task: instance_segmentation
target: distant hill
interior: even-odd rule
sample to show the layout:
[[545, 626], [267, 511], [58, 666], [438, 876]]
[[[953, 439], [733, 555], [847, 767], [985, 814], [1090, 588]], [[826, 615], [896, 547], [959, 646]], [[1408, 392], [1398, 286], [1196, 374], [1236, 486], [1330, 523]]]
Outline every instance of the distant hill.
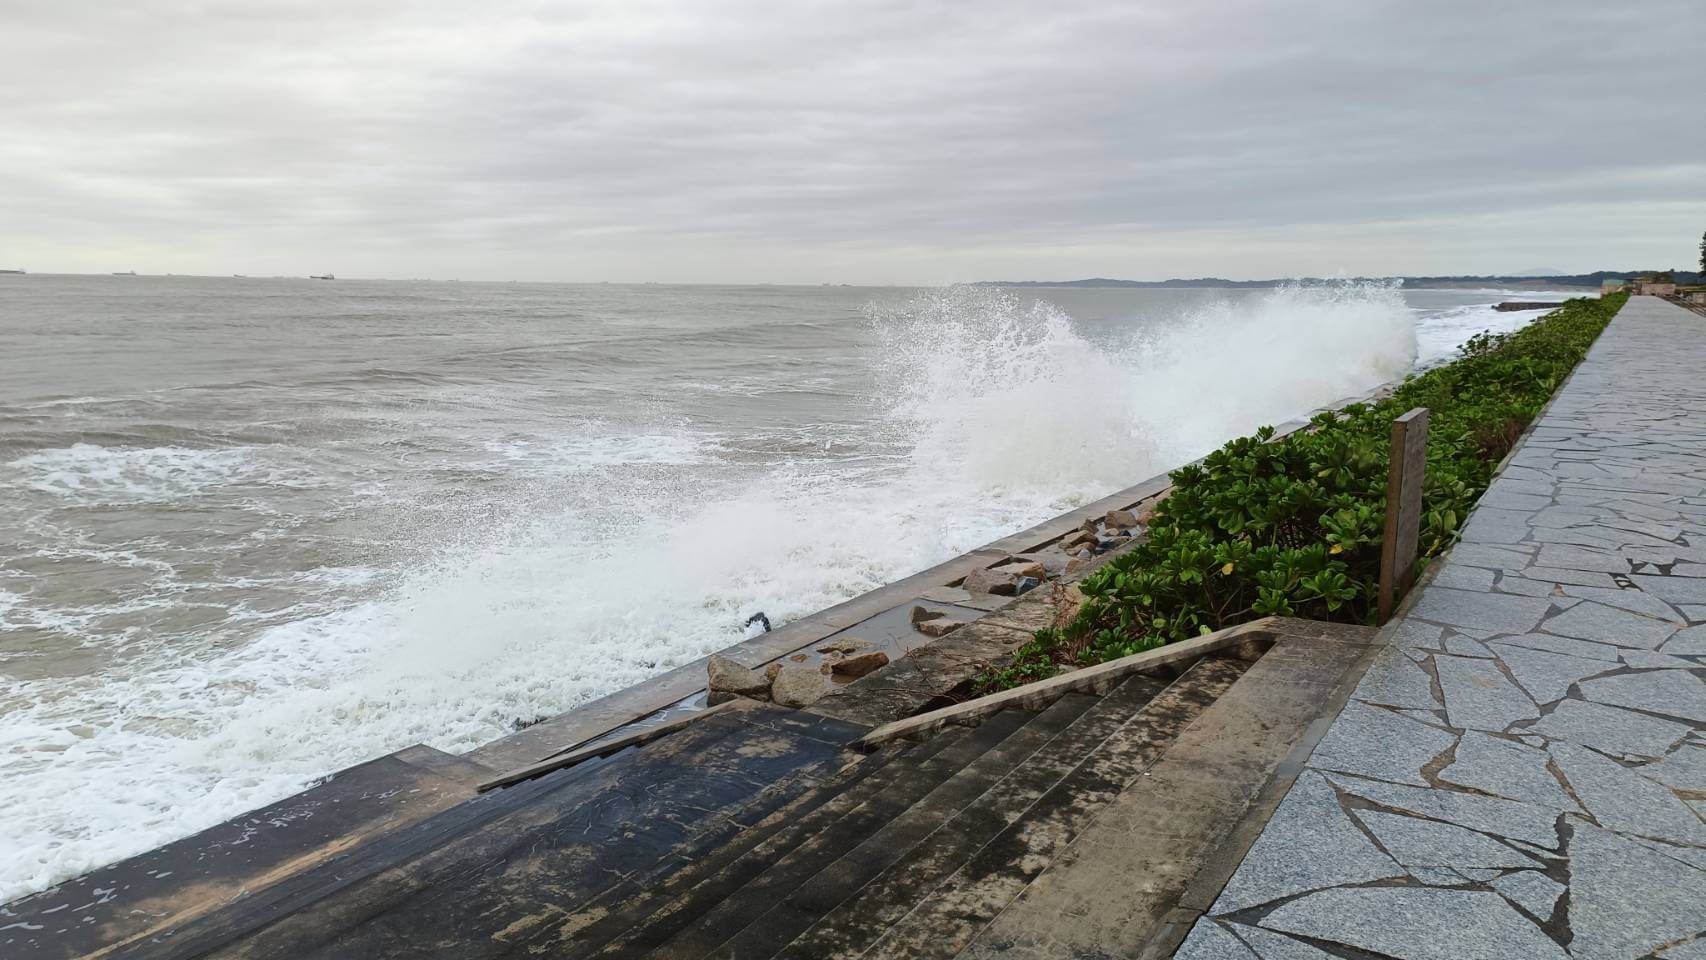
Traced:
[[[1579, 286], [1597, 288], [1605, 279], [1625, 279], [1655, 272], [1651, 270], [1601, 271], [1585, 274], [1535, 275], [1468, 275], [1400, 277], [1403, 285], [1413, 287], [1465, 286]], [[1259, 280], [1231, 280], [1207, 276], [1203, 278], [1148, 281], [1102, 278], [1092, 278], [1064, 281], [983, 281], [976, 285], [1024, 287], [1147, 288], [1258, 288], [1279, 286], [1287, 283], [1322, 284], [1336, 281], [1323, 278], [1282, 278]], [[1677, 270], [1674, 275], [1678, 283], [1701, 283], [1702, 274]], [[1359, 280], [1393, 278], [1350, 278]]]

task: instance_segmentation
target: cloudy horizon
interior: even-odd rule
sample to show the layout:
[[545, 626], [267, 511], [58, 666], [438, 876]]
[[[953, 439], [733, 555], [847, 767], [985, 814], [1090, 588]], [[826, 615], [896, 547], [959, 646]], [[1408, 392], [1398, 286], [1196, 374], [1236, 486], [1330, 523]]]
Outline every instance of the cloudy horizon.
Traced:
[[278, 0], [240, 5], [135, 0], [122, 8], [0, 0], [0, 81], [9, 93], [0, 160], [0, 266], [52, 271], [295, 274], [573, 281], [937, 283], [972, 280], [1113, 277], [1472, 274], [1689, 267], [1706, 218], [1706, 130], [1696, 121], [1703, 25], [1696, 6], [1671, 0], [1642, 5], [1639, 17], [1596, 3], [1151, 3], [798, 3], [707, 2], [412, 4]]

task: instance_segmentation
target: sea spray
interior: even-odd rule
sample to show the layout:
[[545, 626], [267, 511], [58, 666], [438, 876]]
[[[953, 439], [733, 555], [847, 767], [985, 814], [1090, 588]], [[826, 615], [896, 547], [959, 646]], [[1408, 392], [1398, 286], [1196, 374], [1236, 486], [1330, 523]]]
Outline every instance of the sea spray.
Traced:
[[1273, 423], [1398, 378], [1417, 358], [1414, 319], [1395, 284], [1364, 281], [1276, 288], [1251, 298], [1209, 300], [1178, 317], [1159, 317], [1114, 344], [1092, 344], [1058, 306], [997, 288], [963, 286], [927, 291], [904, 305], [874, 308], [871, 315], [888, 352], [896, 358], [886, 369], [893, 416], [913, 439], [913, 464], [945, 483], [970, 491], [1042, 487], [1063, 495], [1094, 496], [1165, 471], [1263, 423]]

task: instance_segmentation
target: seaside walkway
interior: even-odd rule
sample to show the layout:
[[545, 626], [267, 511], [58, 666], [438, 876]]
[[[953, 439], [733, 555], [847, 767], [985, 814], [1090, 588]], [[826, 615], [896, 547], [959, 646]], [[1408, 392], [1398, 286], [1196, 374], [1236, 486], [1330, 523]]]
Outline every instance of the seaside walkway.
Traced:
[[1614, 320], [1485, 495], [1459, 543], [1424, 585], [1255, 844], [1175, 955], [1186, 960], [1293, 960], [1376, 956], [1420, 960], [1487, 958], [1706, 959], [1706, 329], [1706, 319], [1654, 297], [1633, 297]]

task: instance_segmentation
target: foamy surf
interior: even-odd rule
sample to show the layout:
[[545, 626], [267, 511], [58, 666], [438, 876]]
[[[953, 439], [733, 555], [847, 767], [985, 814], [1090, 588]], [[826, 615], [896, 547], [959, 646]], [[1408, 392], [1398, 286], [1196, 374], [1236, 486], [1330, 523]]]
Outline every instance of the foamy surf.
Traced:
[[[515, 721], [561, 711], [741, 640], [746, 616], [762, 608], [779, 623], [836, 603], [1202, 454], [1226, 439], [1399, 377], [1417, 358], [1416, 318], [1400, 290], [1385, 284], [1343, 284], [1194, 299], [1186, 309], [1127, 318], [1092, 335], [1061, 308], [1010, 292], [970, 286], [887, 297], [856, 331], [821, 326], [833, 347], [808, 363], [743, 327], [738, 349], [770, 357], [770, 372], [744, 367], [719, 382], [696, 370], [669, 385], [703, 403], [742, 403], [740, 428], [688, 412], [630, 422], [561, 416], [559, 403], [524, 405], [455, 393], [445, 416], [470, 408], [513, 425], [459, 435], [414, 432], [395, 442], [391, 419], [442, 377], [408, 377], [372, 443], [403, 444], [425, 481], [372, 465], [337, 474], [362, 448], [342, 435], [311, 449], [157, 447], [143, 450], [72, 443], [0, 463], [6, 481], [42, 494], [37, 534], [106, 569], [147, 563], [148, 586], [117, 590], [109, 610], [51, 604], [21, 581], [0, 580], [0, 630], [83, 637], [98, 666], [28, 678], [0, 697], [0, 831], [9, 855], [0, 866], [0, 902], [196, 831], [299, 790], [330, 771], [418, 741], [457, 752], [510, 732]], [[217, 559], [160, 552], [145, 538], [121, 549], [64, 539], [54, 510], [162, 503], [197, 519], [237, 492], [235, 507], [261, 518]], [[386, 553], [386, 536], [352, 551], [363, 562], [327, 563], [310, 552], [268, 575], [237, 569], [247, 551], [285, 548], [333, 522], [292, 513], [297, 501], [281, 497], [311, 476], [336, 494], [327, 515], [365, 519], [425, 544], [418, 552]], [[210, 611], [207, 625], [167, 636], [150, 624], [191, 597]], [[820, 404], [827, 414], [769, 425], [768, 403]], [[1434, 319], [1441, 341], [1476, 332], [1480, 313]], [[851, 363], [869, 367], [863, 380], [839, 375]], [[791, 326], [785, 344], [814, 334]]]

